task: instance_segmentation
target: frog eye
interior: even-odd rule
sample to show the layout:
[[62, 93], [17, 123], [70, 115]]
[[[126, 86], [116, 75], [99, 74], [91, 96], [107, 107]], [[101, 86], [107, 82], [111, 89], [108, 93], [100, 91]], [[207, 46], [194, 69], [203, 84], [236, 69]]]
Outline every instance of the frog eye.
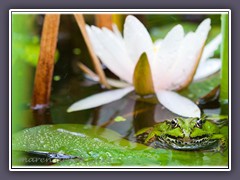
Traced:
[[178, 121], [176, 118], [172, 119], [171, 124], [171, 125], [173, 128], [178, 126]]
[[196, 127], [201, 128], [203, 124], [203, 123], [202, 119], [200, 119], [198, 118], [196, 123]]

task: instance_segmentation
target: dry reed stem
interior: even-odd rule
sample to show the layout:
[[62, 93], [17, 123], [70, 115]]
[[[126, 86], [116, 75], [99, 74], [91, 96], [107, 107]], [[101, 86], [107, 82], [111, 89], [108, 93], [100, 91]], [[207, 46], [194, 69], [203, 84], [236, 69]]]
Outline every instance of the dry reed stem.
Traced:
[[60, 14], [49, 14], [45, 15], [42, 33], [41, 39], [40, 52], [38, 63], [35, 75], [33, 94], [32, 103], [32, 108], [35, 109], [40, 109], [46, 107], [48, 108], [51, 91], [52, 76], [54, 67], [54, 57], [56, 48], [58, 32], [60, 18]]
[[86, 30], [86, 26], [83, 15], [81, 14], [74, 14], [74, 16], [80, 29], [84, 39], [87, 46], [92, 60], [94, 65], [95, 70], [99, 77], [100, 81], [100, 83], [104, 85], [105, 87], [110, 88], [109, 84], [107, 82], [105, 74], [101, 66], [101, 64], [94, 51], [89, 38]]
[[77, 64], [80, 69], [86, 74], [90, 76], [90, 77], [94, 79], [94, 78], [98, 78], [97, 74], [96, 74], [90, 69], [85, 65], [81, 63], [79, 63]]

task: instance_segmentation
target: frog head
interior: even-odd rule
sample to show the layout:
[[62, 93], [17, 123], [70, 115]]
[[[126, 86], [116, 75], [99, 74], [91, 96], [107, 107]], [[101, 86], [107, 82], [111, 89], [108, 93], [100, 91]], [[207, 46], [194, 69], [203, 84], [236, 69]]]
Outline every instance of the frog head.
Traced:
[[158, 140], [166, 145], [175, 149], [200, 149], [211, 145], [215, 143], [217, 141], [213, 137], [214, 134], [218, 134], [219, 133], [219, 129], [217, 125], [212, 122], [205, 119], [205, 117], [201, 118], [183, 118], [179, 117], [169, 120], [167, 120], [154, 126], [153, 130], [155, 133]]

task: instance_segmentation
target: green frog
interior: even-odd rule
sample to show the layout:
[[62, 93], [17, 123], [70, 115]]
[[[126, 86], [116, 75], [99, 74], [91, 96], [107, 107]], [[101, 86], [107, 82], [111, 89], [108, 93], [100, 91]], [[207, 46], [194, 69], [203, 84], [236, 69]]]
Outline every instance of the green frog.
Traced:
[[223, 134], [220, 134], [220, 128], [215, 123], [210, 120], [207, 120], [205, 117], [201, 118], [183, 118], [179, 117], [164, 121], [157, 124], [152, 127], [146, 128], [140, 130], [136, 133], [137, 141], [155, 148], [167, 148], [181, 150], [206, 150], [222, 152], [226, 149], [226, 140]]

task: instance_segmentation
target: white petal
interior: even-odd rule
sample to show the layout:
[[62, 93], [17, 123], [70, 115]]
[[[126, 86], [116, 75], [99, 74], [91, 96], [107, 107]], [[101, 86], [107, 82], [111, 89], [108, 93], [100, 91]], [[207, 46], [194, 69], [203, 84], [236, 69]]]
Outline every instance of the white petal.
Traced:
[[[119, 88], [123, 88], [131, 86], [131, 84], [129, 84], [123, 81], [115, 79], [110, 78], [106, 78], [107, 83], [112, 87]], [[99, 77], [97, 75], [91, 76], [87, 74], [85, 74], [86, 78], [87, 78], [93, 81], [99, 82]]]
[[214, 55], [214, 51], [217, 49], [220, 44], [222, 40], [222, 35], [220, 34], [217, 36], [210, 42], [205, 46], [203, 52], [200, 62], [200, 64], [205, 62], [206, 60], [210, 58]]
[[135, 88], [132, 87], [128, 87], [122, 89], [112, 90], [108, 91], [93, 95], [76, 102], [70, 106], [67, 110], [67, 112], [71, 112], [76, 111], [88, 109], [100, 106], [117, 100], [120, 99], [130, 92]]
[[166, 107], [166, 108], [172, 112], [181, 116], [188, 117], [200, 117], [201, 113], [200, 110], [197, 105], [190, 100], [174, 92], [170, 91], [161, 91], [157, 92], [157, 97], [161, 104]]
[[168, 81], [168, 86], [164, 89], [173, 90], [180, 88], [188, 79], [191, 74], [192, 70], [193, 71], [198, 59], [197, 58], [199, 54], [199, 50], [200, 49], [196, 48], [197, 44], [197, 39], [195, 34], [193, 33], [188, 33], [182, 42], [181, 46], [180, 46], [178, 55], [176, 56], [176, 60], [174, 64], [171, 68], [168, 69], [168, 73], [169, 75], [167, 79]]
[[141, 54], [145, 51], [150, 59], [153, 55], [153, 44], [150, 36], [147, 30], [144, 26], [138, 19], [133, 16], [129, 15], [126, 19], [124, 25], [124, 39], [126, 46], [128, 52], [132, 61], [133, 61], [135, 65], [139, 59]]
[[210, 22], [211, 24], [211, 20], [209, 18], [205, 19], [205, 20], [201, 22], [196, 31], [196, 34], [199, 40], [200, 48], [202, 47], [202, 44], [204, 44], [207, 38], [208, 34], [209, 30], [210, 32], [211, 27]]
[[158, 51], [161, 47], [162, 45], [163, 39], [157, 39], [154, 43], [154, 49]]
[[95, 35], [90, 27], [91, 26], [86, 25], [86, 30], [90, 39], [92, 45], [94, 50], [95, 50], [95, 52], [98, 56], [99, 46], [101, 46], [99, 41], [98, 40], [95, 36]]
[[175, 65], [170, 68], [168, 72], [169, 76], [166, 78], [169, 82], [168, 88], [164, 88], [170, 90], [175, 90], [180, 89], [188, 85], [191, 81], [193, 77], [200, 59], [201, 51], [203, 47], [210, 29], [210, 19], [206, 19], [200, 24], [195, 33], [192, 32], [188, 33], [182, 42], [180, 47], [179, 50], [178, 56], [176, 58]]
[[[169, 57], [163, 60], [167, 61], [172, 61], [172, 58], [175, 57], [176, 57], [180, 44], [184, 37], [184, 31], [182, 26], [181, 25], [177, 25], [171, 29], [166, 36], [161, 42], [161, 47], [158, 52], [158, 56], [161, 57], [166, 58], [163, 56], [167, 56]], [[169, 58], [170, 56], [171, 58], [171, 59]], [[168, 62], [167, 62], [165, 63], [170, 63]]]
[[101, 29], [98, 28], [94, 26], [91, 27], [87, 27], [87, 31], [94, 48], [95, 52], [97, 55], [106, 66], [115, 74], [122, 79], [130, 83], [132, 83], [132, 78], [133, 74], [134, 66], [133, 62], [130, 59], [127, 53], [125, 45], [123, 40], [122, 40], [116, 35], [111, 31], [105, 28]]
[[131, 86], [131, 85], [125, 82], [118, 80], [110, 78], [106, 78], [107, 81], [110, 86], [118, 88], [123, 88]]
[[[188, 36], [184, 38], [180, 47], [179, 48], [179, 53], [173, 58], [175, 58], [173, 63], [168, 68], [164, 69], [164, 65], [161, 65], [159, 69], [162, 76], [162, 78], [159, 74], [159, 82], [154, 84], [155, 86], [156, 91], [163, 89], [168, 90], [174, 90], [179, 89], [189, 76], [189, 72], [196, 63], [197, 62], [193, 59], [196, 59], [197, 54], [195, 48], [194, 50], [194, 46], [189, 47], [190, 43], [194, 44], [194, 38], [195, 40], [194, 34], [188, 34]], [[158, 86], [155, 85], [157, 84]]]
[[114, 24], [112, 25], [113, 31], [119, 39], [123, 40], [122, 34], [121, 33], [118, 28], [116, 24]]
[[204, 78], [205, 78], [215, 73], [220, 70], [221, 66], [221, 60], [219, 59], [211, 59], [206, 61], [200, 65], [199, 66], [196, 73], [194, 77], [194, 81]]
[[184, 37], [184, 31], [182, 25], [178, 25], [172, 28], [172, 29], [161, 42], [160, 45], [158, 42], [157, 45], [161, 47], [157, 47], [155, 48], [159, 48], [156, 59], [154, 61], [150, 61], [151, 68], [153, 77], [154, 86], [156, 91], [161, 89], [165, 89], [169, 87], [169, 83], [171, 83], [168, 78], [170, 76], [169, 73], [169, 69], [173, 66], [176, 61], [176, 58], [178, 54], [179, 48]]

